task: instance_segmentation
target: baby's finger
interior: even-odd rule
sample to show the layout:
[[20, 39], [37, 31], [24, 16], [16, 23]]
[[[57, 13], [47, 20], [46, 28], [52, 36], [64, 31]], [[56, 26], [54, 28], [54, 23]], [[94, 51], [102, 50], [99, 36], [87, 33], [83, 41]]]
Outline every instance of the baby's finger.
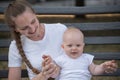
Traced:
[[112, 63], [116, 63], [116, 61], [115, 60], [111, 60]]
[[117, 63], [113, 63], [109, 65], [111, 66], [110, 67], [115, 69], [119, 68], [118, 67]]
[[46, 66], [45, 65], [45, 61], [42, 61], [42, 67]]
[[116, 71], [118, 69], [110, 66], [108, 66], [105, 71], [105, 72], [110, 73], [112, 73]]
[[53, 61], [51, 57], [49, 55], [46, 59], [46, 63], [48, 64], [52, 62]]
[[45, 59], [49, 56], [47, 55], [43, 55], [42, 58]]

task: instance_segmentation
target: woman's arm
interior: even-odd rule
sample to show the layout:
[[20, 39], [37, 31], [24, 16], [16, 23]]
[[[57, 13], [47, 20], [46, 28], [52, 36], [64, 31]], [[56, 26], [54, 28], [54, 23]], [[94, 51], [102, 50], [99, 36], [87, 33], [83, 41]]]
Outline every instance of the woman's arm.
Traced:
[[43, 60], [44, 58], [43, 63], [44, 68], [46, 65], [46, 67], [49, 66], [49, 72], [48, 73], [50, 77], [55, 78], [59, 75], [60, 69], [60, 68], [53, 60], [49, 55], [43, 55]]
[[51, 57], [47, 55], [44, 55], [43, 57], [42, 68], [41, 72], [31, 80], [48, 80], [48, 78], [53, 77], [51, 78], [55, 78], [59, 73], [60, 68], [54, 63], [53, 62]]
[[9, 70], [8, 80], [21, 80], [21, 67], [10, 67]]
[[40, 72], [38, 75], [31, 79], [34, 80], [47, 80], [48, 78], [42, 73], [44, 72]]

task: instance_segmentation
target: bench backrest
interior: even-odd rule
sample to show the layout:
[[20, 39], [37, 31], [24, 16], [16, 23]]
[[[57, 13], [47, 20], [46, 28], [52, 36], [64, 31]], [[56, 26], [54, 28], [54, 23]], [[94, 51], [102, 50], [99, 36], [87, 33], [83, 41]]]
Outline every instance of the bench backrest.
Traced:
[[[117, 22], [98, 22], [82, 23], [62, 23], [68, 26], [73, 26], [77, 27], [81, 29], [85, 35], [85, 41], [86, 45], [116, 45], [120, 45], [120, 23], [119, 21]], [[33, 6], [37, 14], [42, 14], [59, 15], [63, 14], [68, 15], [72, 15], [89, 14], [97, 14], [118, 13], [119, 15], [120, 11], [120, 6], [103, 6], [85, 7], [87, 6], [81, 7], [45, 7]], [[94, 55], [95, 55], [95, 60], [110, 60], [114, 59], [120, 61], [120, 52], [103, 52], [99, 51], [101, 52], [89, 52]], [[8, 48], [11, 40], [10, 38], [4, 39], [5, 38], [0, 38], [0, 48]], [[0, 26], [0, 34], [9, 32], [9, 29], [7, 25], [1, 23]], [[0, 70], [0, 78], [7, 78], [8, 74], [8, 70]], [[4, 53], [0, 53], [0, 61], [8, 61], [8, 55]], [[120, 69], [118, 69], [115, 73], [109, 74], [104, 74], [101, 76], [120, 76]], [[103, 31], [105, 34], [106, 30], [109, 34], [111, 31], [113, 32], [111, 36], [111, 34], [103, 35], [100, 34], [100, 36], [96, 35], [93, 34], [95, 31], [95, 33], [98, 32], [102, 33]], [[27, 72], [26, 70], [22, 70], [22, 77], [27, 77]], [[2, 15], [6, 7], [0, 7], [0, 12]], [[89, 34], [89, 33], [93, 33], [91, 34], [93, 35]]]

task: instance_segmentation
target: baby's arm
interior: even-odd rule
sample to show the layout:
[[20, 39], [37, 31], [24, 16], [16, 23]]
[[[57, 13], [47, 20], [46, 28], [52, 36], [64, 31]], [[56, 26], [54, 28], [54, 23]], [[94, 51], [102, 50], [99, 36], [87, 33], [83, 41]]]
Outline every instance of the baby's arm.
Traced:
[[54, 71], [51, 75], [52, 78], [56, 78], [59, 74], [60, 70], [60, 67], [53, 61], [51, 57], [47, 55], [43, 55], [44, 62], [44, 66], [45, 65], [51, 64], [54, 65], [55, 69], [54, 67]]
[[103, 63], [102, 63], [99, 65], [97, 65], [93, 63], [89, 66], [89, 69], [93, 76], [94, 75], [99, 75], [105, 73], [112, 73], [116, 71], [118, 66], [117, 67], [117, 62], [116, 64], [115, 60], [110, 60], [112, 61], [107, 61]]

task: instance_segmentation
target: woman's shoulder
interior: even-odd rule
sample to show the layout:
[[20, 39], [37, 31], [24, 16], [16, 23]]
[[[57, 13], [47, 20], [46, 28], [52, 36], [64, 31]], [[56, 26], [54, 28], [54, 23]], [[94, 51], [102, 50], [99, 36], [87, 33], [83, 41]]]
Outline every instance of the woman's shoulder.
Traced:
[[67, 28], [64, 24], [58, 23], [53, 23], [51, 24], [45, 24], [45, 28], [46, 34], [54, 36], [57, 35], [59, 35], [59, 38], [61, 34], [62, 36], [64, 32]]
[[16, 41], [14, 40], [12, 40], [10, 44], [10, 47], [15, 47], [16, 45]]
[[66, 25], [59, 23], [54, 23], [50, 24], [44, 24], [45, 26], [46, 27], [53, 30], [54, 29], [66, 29], [67, 28]]
[[12, 40], [9, 46], [9, 52], [11, 53], [12, 51], [12, 54], [14, 50], [14, 54], [16, 52], [17, 54], [18, 49], [17, 51], [16, 41], [14, 40]]

